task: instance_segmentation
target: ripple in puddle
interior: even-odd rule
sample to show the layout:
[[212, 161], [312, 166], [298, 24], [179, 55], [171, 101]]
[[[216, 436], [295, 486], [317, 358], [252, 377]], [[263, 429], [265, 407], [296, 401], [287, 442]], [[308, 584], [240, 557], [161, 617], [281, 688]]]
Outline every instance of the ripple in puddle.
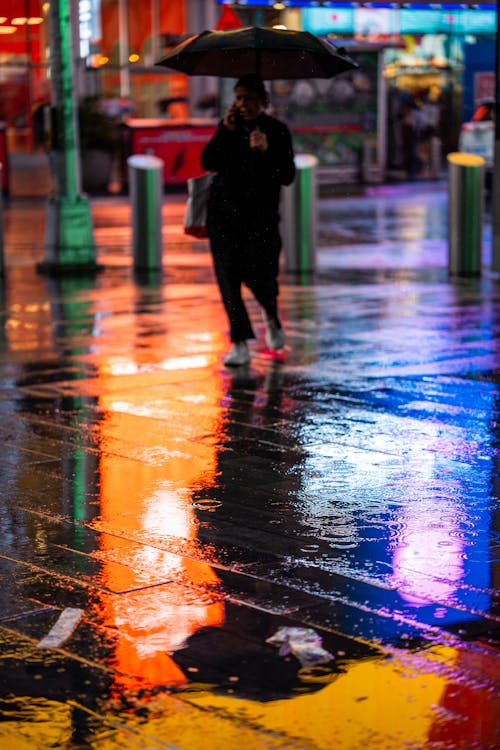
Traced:
[[222, 505], [221, 501], [210, 499], [204, 500], [199, 500], [193, 503], [192, 506], [198, 510], [212, 512]]

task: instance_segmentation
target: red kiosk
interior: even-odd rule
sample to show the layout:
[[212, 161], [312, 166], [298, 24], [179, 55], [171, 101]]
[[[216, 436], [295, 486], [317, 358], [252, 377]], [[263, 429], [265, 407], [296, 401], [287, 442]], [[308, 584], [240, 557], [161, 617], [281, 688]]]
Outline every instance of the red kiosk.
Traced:
[[7, 131], [5, 123], [0, 123], [0, 154], [1, 176], [1, 189], [4, 194], [8, 194], [9, 190], [9, 177], [7, 153]]
[[156, 156], [164, 162], [163, 181], [165, 186], [184, 185], [187, 179], [203, 173], [200, 163], [201, 151], [212, 135], [217, 125], [217, 120], [200, 119], [172, 120], [157, 118], [131, 118], [125, 122], [128, 155], [145, 154]]

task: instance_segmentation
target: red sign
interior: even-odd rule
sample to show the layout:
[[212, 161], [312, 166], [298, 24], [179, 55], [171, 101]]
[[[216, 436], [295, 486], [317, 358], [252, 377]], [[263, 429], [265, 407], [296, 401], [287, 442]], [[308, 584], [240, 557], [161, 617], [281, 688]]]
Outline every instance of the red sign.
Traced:
[[8, 188], [8, 174], [7, 151], [6, 129], [5, 125], [0, 123], [0, 155], [1, 175], [2, 179], [1, 183], [1, 187], [4, 192], [6, 192]]
[[164, 184], [184, 184], [188, 178], [198, 176], [204, 173], [200, 161], [202, 149], [212, 136], [216, 126], [214, 122], [187, 121], [178, 123], [166, 120], [132, 119], [127, 124], [130, 129], [130, 154], [151, 154], [164, 161]]
[[495, 75], [493, 71], [491, 72], [479, 72], [474, 75], [474, 103], [478, 104], [487, 99], [495, 100]]
[[226, 5], [223, 8], [222, 13], [219, 19], [215, 28], [218, 30], [232, 30], [242, 28], [243, 26], [238, 16], [233, 9]]

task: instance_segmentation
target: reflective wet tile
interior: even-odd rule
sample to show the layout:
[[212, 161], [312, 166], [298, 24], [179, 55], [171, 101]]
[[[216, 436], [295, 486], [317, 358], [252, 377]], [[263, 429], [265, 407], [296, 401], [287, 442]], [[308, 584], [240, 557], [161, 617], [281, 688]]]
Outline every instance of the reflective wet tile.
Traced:
[[183, 196], [165, 197], [165, 273], [140, 279], [131, 269], [129, 203], [120, 198], [94, 203], [98, 249], [106, 269], [94, 277], [51, 278], [35, 273], [42, 251], [32, 239], [28, 253], [19, 229], [35, 209], [13, 204], [5, 235], [9, 282], [0, 289], [0, 461], [1, 703], [0, 741], [21, 749], [34, 743], [101, 750], [159, 747], [300, 750], [402, 749], [491, 750], [499, 746], [498, 664], [500, 548], [498, 498], [500, 293], [490, 277], [450, 279], [446, 266], [446, 191], [439, 185], [370, 187], [364, 196], [320, 200], [317, 272], [305, 279], [283, 272], [279, 303], [288, 343], [280, 359], [266, 353], [259, 307], [245, 290], [256, 334], [249, 366], [231, 371], [220, 363], [228, 345], [227, 327], [206, 242], [191, 242], [182, 232]]

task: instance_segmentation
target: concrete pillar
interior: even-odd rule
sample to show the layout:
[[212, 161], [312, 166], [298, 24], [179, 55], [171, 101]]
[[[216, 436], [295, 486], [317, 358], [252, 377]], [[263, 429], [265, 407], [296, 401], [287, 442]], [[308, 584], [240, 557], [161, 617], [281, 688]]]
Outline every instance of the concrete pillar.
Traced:
[[[187, 34], [194, 35], [202, 31], [215, 28], [217, 22], [218, 16], [221, 11], [221, 6], [218, 6], [215, 0], [187, 0]], [[189, 109], [191, 116], [206, 116], [205, 112], [197, 110], [197, 103], [208, 91], [219, 91], [219, 80], [211, 77], [196, 76], [188, 78], [188, 88]]]

